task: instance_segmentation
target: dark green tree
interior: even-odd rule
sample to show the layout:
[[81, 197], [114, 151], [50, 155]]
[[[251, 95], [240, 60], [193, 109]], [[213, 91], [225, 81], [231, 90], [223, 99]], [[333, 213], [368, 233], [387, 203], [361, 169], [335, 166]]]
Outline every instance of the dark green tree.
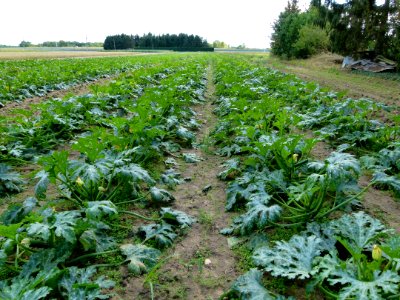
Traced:
[[28, 41], [21, 41], [19, 45], [19, 47], [31, 47], [32, 45], [32, 43]]
[[182, 33], [178, 35], [174, 34], [155, 35], [151, 33], [149, 33], [142, 36], [134, 35], [129, 36], [124, 34], [111, 36], [107, 36], [104, 42], [104, 49], [108, 50], [129, 49], [133, 48], [156, 49], [184, 49], [184, 50], [209, 48], [210, 46], [206, 40], [197, 35], [190, 35]]
[[120, 35], [107, 36], [104, 42], [103, 46], [105, 50], [120, 50], [133, 49], [134, 47], [134, 37], [129, 35], [124, 34], [120, 34]]
[[281, 57], [290, 58], [295, 56], [296, 52], [294, 45], [297, 41], [299, 37], [299, 32], [302, 27], [306, 24], [307, 19], [305, 15], [301, 13], [298, 7], [296, 0], [288, 1], [288, 4], [284, 11], [280, 14], [278, 19], [273, 26], [273, 30], [271, 48], [273, 54]]
[[331, 0], [325, 2], [325, 9], [329, 9], [328, 18], [327, 18], [331, 28], [330, 36], [332, 49], [335, 52], [346, 55], [356, 55], [361, 52], [369, 51], [373, 54], [386, 54], [396, 36], [396, 25], [392, 22], [395, 18], [396, 12], [398, 15], [399, 4], [399, 0], [386, 0], [382, 5], [378, 5], [375, 0], [348, 0], [344, 3], [339, 3]]

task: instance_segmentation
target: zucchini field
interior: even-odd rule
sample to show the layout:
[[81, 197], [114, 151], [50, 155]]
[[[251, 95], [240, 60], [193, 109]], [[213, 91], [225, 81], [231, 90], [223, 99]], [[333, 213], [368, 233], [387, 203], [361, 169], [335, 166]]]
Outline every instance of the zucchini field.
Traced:
[[[0, 299], [366, 299], [400, 299], [400, 117], [395, 113], [398, 109], [367, 99], [351, 99], [310, 82], [265, 67], [266, 58], [261, 55], [198, 53], [125, 57], [18, 61], [0, 61], [0, 127]], [[27, 108], [20, 109], [15, 103], [34, 96], [44, 97]], [[68, 93], [68, 88], [91, 82], [81, 94]], [[44, 98], [49, 91], [66, 90], [60, 98]], [[109, 78], [99, 83], [95, 82], [100, 78]]]

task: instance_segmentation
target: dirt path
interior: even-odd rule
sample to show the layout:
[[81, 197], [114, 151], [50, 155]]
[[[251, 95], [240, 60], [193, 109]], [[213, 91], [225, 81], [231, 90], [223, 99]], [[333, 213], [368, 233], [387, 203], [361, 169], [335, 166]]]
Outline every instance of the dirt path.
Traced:
[[334, 91], [345, 91], [348, 97], [358, 98], [362, 98], [366, 97], [389, 105], [400, 106], [400, 82], [378, 77], [371, 77], [367, 75], [353, 73], [342, 69], [341, 66], [342, 57], [334, 54], [322, 54], [306, 59], [290, 60], [288, 61], [279, 59], [271, 56], [266, 62], [268, 67], [272, 67], [281, 71], [294, 74], [303, 80], [317, 82], [320, 86], [325, 87]]
[[[189, 182], [179, 185], [173, 193], [176, 198], [174, 208], [185, 212], [197, 218], [198, 222], [189, 230], [187, 234], [168, 251], [166, 260], [152, 275], [155, 299], [218, 299], [223, 293], [239, 275], [235, 268], [235, 257], [233, 252], [229, 249], [226, 238], [219, 234], [220, 230], [230, 224], [231, 217], [224, 212], [225, 198], [225, 184], [217, 179], [217, 175], [221, 170], [220, 166], [224, 159], [213, 154], [206, 148], [208, 136], [215, 125], [216, 119], [212, 112], [213, 108], [212, 102], [214, 95], [213, 74], [211, 66], [208, 72], [208, 86], [206, 96], [207, 104], [194, 107], [202, 126], [197, 135], [197, 141], [202, 144], [198, 149], [183, 149], [182, 153], [192, 153], [202, 158], [201, 162], [189, 164], [179, 160], [179, 168], [183, 178], [192, 178]], [[136, 278], [128, 282], [124, 294], [118, 299], [151, 299], [149, 285], [144, 283], [145, 278]], [[208, 192], [203, 189], [207, 186], [211, 187]]]

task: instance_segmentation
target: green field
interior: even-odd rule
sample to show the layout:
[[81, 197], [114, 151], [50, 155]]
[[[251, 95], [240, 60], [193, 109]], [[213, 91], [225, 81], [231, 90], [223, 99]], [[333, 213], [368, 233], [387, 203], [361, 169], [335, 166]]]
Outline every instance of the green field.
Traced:
[[[349, 98], [351, 91], [333, 91], [332, 86], [301, 80], [289, 71], [302, 61], [285, 63], [266, 54], [210, 53], [180, 53], [129, 57], [83, 58], [0, 61], [0, 145], [0, 299], [180, 299], [397, 299], [400, 294], [400, 235], [398, 201], [400, 197], [400, 121], [397, 103], [361, 97]], [[328, 75], [326, 69], [303, 68], [315, 77]], [[353, 78], [349, 73], [338, 73], [340, 78]], [[364, 75], [356, 74], [351, 84]], [[54, 90], [60, 90], [56, 97], [51, 96]]]

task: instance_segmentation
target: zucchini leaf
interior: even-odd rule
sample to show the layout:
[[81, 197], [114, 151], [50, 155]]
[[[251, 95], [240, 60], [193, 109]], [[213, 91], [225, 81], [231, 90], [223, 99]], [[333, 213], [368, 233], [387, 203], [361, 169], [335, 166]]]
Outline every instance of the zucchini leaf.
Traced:
[[172, 245], [177, 236], [173, 229], [171, 225], [163, 222], [162, 224], [151, 224], [139, 227], [138, 234], [144, 238], [144, 242], [151, 240], [155, 240], [154, 241], [157, 247], [162, 248], [168, 247]]
[[87, 207], [85, 211], [88, 218], [95, 219], [99, 220], [100, 219], [105, 216], [113, 216], [118, 214], [117, 207], [110, 201], [90, 201], [88, 202], [87, 203]]
[[143, 273], [147, 273], [153, 266], [155, 266], [161, 254], [159, 250], [142, 245], [138, 244], [139, 245], [126, 244], [119, 246], [124, 256], [125, 255], [128, 262], [128, 270], [134, 274], [139, 275]]
[[174, 226], [178, 226], [182, 229], [187, 228], [192, 226], [192, 224], [196, 222], [196, 219], [183, 212], [178, 210], [174, 210], [170, 208], [162, 208], [160, 212], [161, 218], [166, 222]]
[[380, 300], [384, 294], [395, 294], [398, 292], [400, 280], [400, 276], [392, 271], [388, 270], [382, 272], [377, 270], [373, 274], [373, 280], [369, 281], [362, 281], [357, 279], [357, 269], [352, 270], [349, 268], [344, 269], [339, 269], [330, 274], [335, 278], [328, 278], [328, 282], [332, 285], [340, 284], [343, 286], [339, 292], [339, 299], [349, 299], [353, 298], [359, 300]]
[[322, 240], [314, 236], [307, 237], [295, 235], [287, 242], [281, 241], [277, 241], [274, 247], [262, 247], [257, 249], [253, 255], [253, 259], [256, 265], [262, 267], [266, 271], [270, 272], [274, 276], [279, 276], [291, 279], [305, 279], [310, 277], [313, 267], [313, 260], [322, 252]]
[[110, 295], [105, 295], [102, 293], [102, 289], [108, 289], [114, 286], [114, 282], [110, 280], [105, 280], [103, 276], [99, 277], [93, 282], [91, 278], [96, 275], [96, 268], [90, 267], [84, 269], [80, 269], [76, 267], [71, 267], [67, 269], [68, 273], [64, 275], [58, 283], [58, 287], [62, 295], [67, 299], [71, 300], [92, 299], [108, 299]]
[[385, 235], [391, 232], [391, 230], [386, 229], [384, 225], [378, 220], [373, 218], [365, 213], [361, 211], [351, 214], [347, 214], [341, 217], [340, 219], [332, 221], [330, 224], [331, 229], [333, 230], [334, 234], [348, 241], [351, 246], [355, 247], [360, 251], [368, 249], [372, 246], [371, 242], [376, 240], [379, 236]]
[[262, 279], [262, 272], [256, 269], [252, 269], [240, 277], [238, 277], [231, 287], [229, 294], [231, 296], [235, 296], [242, 300], [274, 300], [275, 298], [269, 293], [267, 289], [264, 288], [261, 281]]
[[156, 187], [151, 187], [150, 192], [151, 198], [153, 202], [157, 203], [168, 204], [173, 202], [174, 200], [175, 202], [175, 197], [170, 193], [167, 191], [163, 189], [160, 189]]

